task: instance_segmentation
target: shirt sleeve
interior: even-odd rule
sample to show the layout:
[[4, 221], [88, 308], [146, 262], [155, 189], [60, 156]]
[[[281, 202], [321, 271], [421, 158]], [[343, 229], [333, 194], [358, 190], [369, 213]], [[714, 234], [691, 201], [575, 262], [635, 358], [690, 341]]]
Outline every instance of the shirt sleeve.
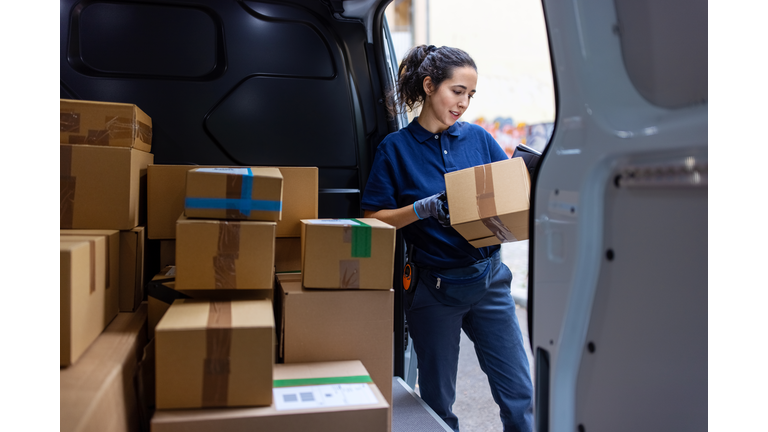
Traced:
[[373, 165], [365, 188], [362, 195], [361, 206], [363, 210], [377, 211], [383, 209], [394, 209], [398, 208], [396, 198], [397, 194], [397, 190], [395, 170], [387, 155], [380, 146], [375, 156]]

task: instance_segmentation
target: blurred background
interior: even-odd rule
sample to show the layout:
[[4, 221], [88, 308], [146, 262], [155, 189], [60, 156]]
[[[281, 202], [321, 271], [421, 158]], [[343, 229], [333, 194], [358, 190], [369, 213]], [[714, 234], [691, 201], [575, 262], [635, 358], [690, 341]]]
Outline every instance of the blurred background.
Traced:
[[540, 151], [544, 149], [552, 133], [555, 116], [555, 104], [550, 55], [541, 1], [531, 0], [416, 0], [394, 0], [385, 11], [398, 63], [412, 47], [422, 44], [457, 47], [469, 53], [478, 65], [478, 90], [462, 120], [478, 124], [491, 132], [502, 147], [511, 155], [516, 145], [523, 143]]

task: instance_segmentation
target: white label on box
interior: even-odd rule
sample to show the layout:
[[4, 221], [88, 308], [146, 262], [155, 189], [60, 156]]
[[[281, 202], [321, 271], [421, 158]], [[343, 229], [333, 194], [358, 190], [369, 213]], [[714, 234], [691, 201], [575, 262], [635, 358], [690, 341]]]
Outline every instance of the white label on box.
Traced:
[[306, 220], [305, 222], [309, 224], [318, 225], [332, 225], [347, 226], [360, 225], [359, 223], [354, 221], [350, 219], [315, 219], [313, 220]]
[[217, 173], [224, 174], [248, 175], [248, 168], [200, 168], [196, 171], [198, 172]]
[[273, 393], [276, 410], [291, 410], [324, 407], [334, 407], [373, 404], [377, 403], [377, 399], [371, 390], [368, 384], [356, 383], [358, 384], [345, 384], [323, 385], [291, 387], [273, 388]]

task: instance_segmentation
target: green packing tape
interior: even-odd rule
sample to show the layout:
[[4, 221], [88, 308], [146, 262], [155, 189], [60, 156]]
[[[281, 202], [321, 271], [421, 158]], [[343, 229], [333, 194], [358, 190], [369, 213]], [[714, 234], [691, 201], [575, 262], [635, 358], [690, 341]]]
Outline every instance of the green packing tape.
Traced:
[[319, 385], [341, 384], [362, 383], [373, 383], [369, 375], [361, 375], [359, 376], [325, 377], [321, 378], [292, 379], [276, 380], [273, 381], [273, 388]]
[[371, 258], [371, 244], [372, 230], [371, 226], [356, 219], [350, 219], [359, 225], [352, 225], [352, 242], [351, 257], [356, 258]]

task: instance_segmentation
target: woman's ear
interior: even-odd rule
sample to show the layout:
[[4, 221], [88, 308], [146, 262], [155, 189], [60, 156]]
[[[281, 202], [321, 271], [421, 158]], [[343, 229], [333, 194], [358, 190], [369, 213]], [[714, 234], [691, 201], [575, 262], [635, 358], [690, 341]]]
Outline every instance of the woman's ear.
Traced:
[[434, 85], [432, 81], [431, 77], [428, 76], [424, 78], [423, 83], [424, 90], [427, 95], [431, 95], [434, 91]]

